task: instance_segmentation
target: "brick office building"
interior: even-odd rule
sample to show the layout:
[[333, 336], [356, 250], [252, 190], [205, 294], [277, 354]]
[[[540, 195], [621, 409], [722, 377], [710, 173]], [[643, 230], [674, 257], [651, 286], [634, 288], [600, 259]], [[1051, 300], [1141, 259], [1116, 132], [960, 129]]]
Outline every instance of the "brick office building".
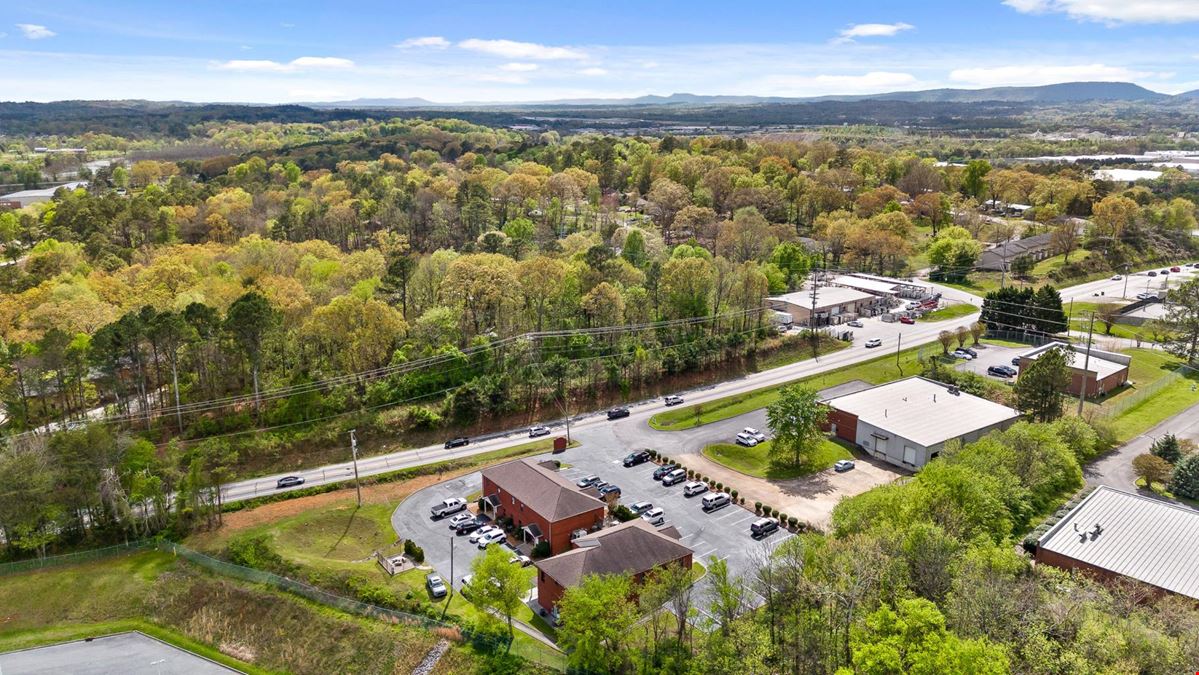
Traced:
[[602, 527], [606, 506], [603, 501], [582, 491], [558, 474], [552, 463], [526, 459], [509, 462], [484, 469], [482, 476], [483, 509], [496, 519], [510, 517], [520, 530], [520, 539], [535, 545], [543, 540], [549, 542], [552, 555], [568, 551], [574, 533], [585, 533]]

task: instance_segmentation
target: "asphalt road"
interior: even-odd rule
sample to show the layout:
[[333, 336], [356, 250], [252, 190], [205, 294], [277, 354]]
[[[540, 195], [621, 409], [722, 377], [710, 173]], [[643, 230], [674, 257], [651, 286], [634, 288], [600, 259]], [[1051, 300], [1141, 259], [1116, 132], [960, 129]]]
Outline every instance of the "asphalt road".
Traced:
[[199, 656], [154, 639], [139, 632], [128, 632], [104, 637], [0, 654], [0, 673], [7, 675], [22, 675], [71, 673], [77, 675], [97, 675], [113, 673], [136, 675], [225, 675], [238, 672]]

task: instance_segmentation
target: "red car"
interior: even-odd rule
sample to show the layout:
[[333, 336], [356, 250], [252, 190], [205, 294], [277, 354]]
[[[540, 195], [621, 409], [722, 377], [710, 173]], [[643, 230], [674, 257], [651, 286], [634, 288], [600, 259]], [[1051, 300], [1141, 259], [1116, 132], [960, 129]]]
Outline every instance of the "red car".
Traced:
[[899, 318], [899, 323], [906, 324], [910, 325], [915, 324], [915, 320], [908, 316], [903, 316]]
[[1176, 266], [1170, 268], [1170, 271], [1176, 273], [1181, 272], [1180, 267]]

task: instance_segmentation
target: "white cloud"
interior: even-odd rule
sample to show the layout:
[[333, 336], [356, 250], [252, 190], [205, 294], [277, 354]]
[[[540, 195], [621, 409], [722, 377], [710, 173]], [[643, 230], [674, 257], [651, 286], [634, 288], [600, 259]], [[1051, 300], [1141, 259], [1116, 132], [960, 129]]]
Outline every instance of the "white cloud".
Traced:
[[318, 57], [306, 56], [297, 58], [287, 63], [282, 63], [270, 60], [232, 60], [217, 64], [216, 69], [249, 72], [294, 72], [304, 70], [328, 70], [349, 69], [354, 67], [354, 62], [348, 59], [333, 57]]
[[958, 83], [979, 87], [1008, 86], [1032, 86], [1072, 81], [1131, 81], [1148, 77], [1155, 77], [1154, 73], [1132, 70], [1127, 68], [1096, 63], [1083, 65], [1058, 65], [1036, 64], [1026, 65], [954, 69], [949, 74], [949, 79]]
[[587, 55], [577, 49], [506, 40], [494, 40], [468, 39], [457, 44], [460, 48], [496, 56], [513, 59], [548, 60], [579, 60], [586, 59]]
[[23, 34], [27, 39], [34, 40], [42, 39], [52, 37], [57, 34], [42, 25], [20, 23], [15, 25]]
[[579, 74], [590, 77], [596, 77], [608, 75], [607, 69], [596, 67], [590, 67], [579, 71]]
[[425, 36], [405, 39], [395, 47], [403, 49], [416, 48], [423, 48], [444, 49], [450, 46], [451, 43], [443, 37], [439, 36]]
[[1199, 21], [1199, 3], [1194, 0], [1002, 0], [1004, 4], [1022, 13], [1038, 14], [1049, 13], [1063, 13], [1077, 20], [1099, 21], [1109, 23], [1178, 23]]
[[900, 22], [888, 24], [878, 23], [855, 24], [841, 31], [837, 41], [842, 42], [851, 41], [855, 38], [866, 37], [891, 37], [897, 34], [915, 28], [911, 24]]
[[512, 72], [531, 72], [539, 69], [538, 64], [530, 63], [512, 62], [500, 66], [501, 70]]

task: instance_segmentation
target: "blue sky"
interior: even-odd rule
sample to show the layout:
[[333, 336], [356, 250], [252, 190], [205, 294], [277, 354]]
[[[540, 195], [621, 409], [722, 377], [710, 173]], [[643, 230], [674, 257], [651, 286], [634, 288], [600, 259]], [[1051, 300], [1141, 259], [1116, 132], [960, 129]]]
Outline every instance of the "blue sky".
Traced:
[[1199, 0], [927, 0], [920, 2], [761, 0], [741, 4], [708, 0], [669, 1], [379, 2], [344, 3], [264, 0], [177, 2], [4, 0], [0, 31], [0, 95], [7, 100], [138, 98], [161, 100], [275, 102], [387, 97], [421, 97], [440, 102], [545, 100], [559, 98], [632, 96], [675, 92], [799, 96], [932, 88], [1043, 84], [1071, 80], [1123, 80], [1170, 93], [1199, 88]]

